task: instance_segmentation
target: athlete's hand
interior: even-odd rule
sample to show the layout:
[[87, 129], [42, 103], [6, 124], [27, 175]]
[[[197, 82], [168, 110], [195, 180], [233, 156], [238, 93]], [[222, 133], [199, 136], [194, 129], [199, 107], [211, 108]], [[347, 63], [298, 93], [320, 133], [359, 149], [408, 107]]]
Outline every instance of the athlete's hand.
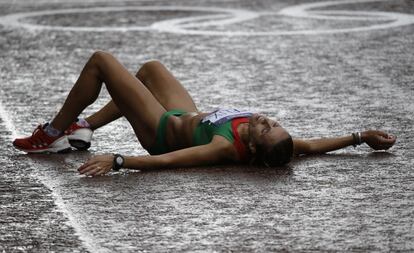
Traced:
[[393, 146], [396, 141], [396, 136], [388, 134], [384, 132], [376, 130], [369, 130], [361, 133], [361, 137], [364, 142], [368, 145], [375, 150], [386, 150]]
[[112, 155], [98, 155], [92, 157], [81, 166], [78, 169], [79, 173], [82, 174], [89, 176], [89, 175], [93, 176], [102, 175], [108, 172], [112, 169], [114, 156]]

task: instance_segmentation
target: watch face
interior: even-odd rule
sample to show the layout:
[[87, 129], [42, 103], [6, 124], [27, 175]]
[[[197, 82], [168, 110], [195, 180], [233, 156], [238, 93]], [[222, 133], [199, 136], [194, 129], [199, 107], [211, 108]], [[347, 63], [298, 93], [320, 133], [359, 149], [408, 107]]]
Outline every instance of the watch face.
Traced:
[[123, 161], [123, 158], [119, 156], [116, 158], [116, 162], [118, 165], [122, 165]]

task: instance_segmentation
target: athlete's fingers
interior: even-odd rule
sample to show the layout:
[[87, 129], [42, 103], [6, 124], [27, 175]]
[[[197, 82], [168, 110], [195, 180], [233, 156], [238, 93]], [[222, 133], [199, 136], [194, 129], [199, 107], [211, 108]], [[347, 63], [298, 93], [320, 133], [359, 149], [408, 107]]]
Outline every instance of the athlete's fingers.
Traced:
[[89, 165], [85, 167], [80, 170], [79, 171], [80, 174], [84, 174], [93, 169], [97, 167], [95, 164], [90, 164], [92, 165]]
[[90, 166], [86, 163], [82, 164], [78, 169], [78, 171], [82, 171], [83, 170], [87, 167]]
[[91, 164], [85, 163], [79, 167], [78, 170], [80, 172], [84, 171], [86, 169], [90, 166], [91, 166]]
[[98, 166], [96, 166], [86, 172], [85, 173], [86, 176], [90, 176], [88, 175], [94, 176], [97, 172], [101, 170], [102, 168]]
[[379, 136], [386, 138], [388, 138], [388, 134], [382, 131], [375, 131], [375, 135], [376, 134]]
[[91, 165], [91, 162], [88, 160], [82, 164], [79, 168], [80, 169], [86, 168], [87, 167]]
[[77, 169], [80, 174], [86, 167], [87, 169], [87, 166], [85, 162], [84, 164], [83, 164]]
[[103, 168], [94, 175], [102, 175], [107, 173], [107, 169], [105, 168]]
[[91, 158], [91, 159], [88, 160], [82, 165], [78, 168], [78, 171], [82, 170], [88, 167], [89, 166], [90, 166], [98, 162], [96, 159]]
[[389, 142], [384, 142], [380, 144], [379, 144], [378, 148], [379, 150], [383, 149], [381, 150], [386, 150], [390, 148], [394, 145], [395, 141], [396, 140]]
[[388, 137], [379, 137], [380, 140], [382, 144], [388, 144], [393, 145], [395, 143], [396, 139], [396, 137], [391, 135], [386, 136]]
[[96, 176], [101, 175], [103, 175], [110, 171], [112, 167], [109, 167], [104, 165], [104, 167], [103, 165], [99, 171], [95, 173]]

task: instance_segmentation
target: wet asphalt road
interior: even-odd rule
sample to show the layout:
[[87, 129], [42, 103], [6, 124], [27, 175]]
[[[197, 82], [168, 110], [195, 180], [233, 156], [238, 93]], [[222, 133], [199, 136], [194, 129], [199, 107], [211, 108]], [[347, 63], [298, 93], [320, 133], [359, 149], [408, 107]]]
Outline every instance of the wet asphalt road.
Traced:
[[[264, 12], [275, 12], [304, 1], [154, 1], [97, 2], [85, 1], [0, 1], [0, 15], [23, 12], [74, 8], [140, 6], [198, 6], [196, 10], [129, 10], [81, 13], [48, 14], [23, 18], [23, 24], [42, 24], [38, 29], [9, 24], [0, 25], [0, 167], [0, 252], [11, 252], [237, 252], [302, 251], [407, 252], [414, 251], [414, 174], [413, 169], [414, 25], [392, 25], [383, 29], [361, 29], [378, 24], [390, 24], [390, 20], [373, 18], [354, 20], [300, 18], [276, 15], [264, 15], [247, 21], [218, 26], [203, 26], [192, 20], [192, 27], [176, 26], [167, 31], [146, 30], [132, 31], [110, 31], [114, 26], [147, 26], [157, 21], [210, 14], [215, 11], [203, 7]], [[319, 137], [336, 136], [370, 128], [388, 131], [398, 136], [397, 145], [387, 152], [373, 152], [366, 146], [349, 148], [326, 155], [298, 159], [282, 170], [235, 166], [162, 170], [153, 172], [123, 171], [96, 178], [89, 178], [78, 175], [75, 169], [92, 154], [114, 152], [132, 155], [146, 154], [137, 141], [127, 121], [122, 119], [96, 131], [91, 149], [87, 152], [74, 152], [63, 155], [26, 155], [13, 149], [11, 143], [14, 134], [29, 134], [39, 122], [50, 120], [59, 108], [87, 59], [96, 49], [112, 52], [132, 73], [148, 59], [158, 59], [166, 64], [190, 92], [201, 111], [209, 111], [217, 107], [237, 107], [264, 113], [278, 120], [296, 137]], [[413, 0], [318, 7], [332, 16], [338, 10], [395, 13], [414, 14]], [[53, 26], [82, 26], [103, 27], [103, 31], [64, 31]], [[86, 116], [99, 108], [109, 100], [105, 90], [96, 103], [85, 111]], [[265, 34], [270, 31], [301, 31], [296, 34]], [[244, 32], [244, 36], [229, 36], [228, 31]], [[333, 31], [357, 27], [355, 31]]]

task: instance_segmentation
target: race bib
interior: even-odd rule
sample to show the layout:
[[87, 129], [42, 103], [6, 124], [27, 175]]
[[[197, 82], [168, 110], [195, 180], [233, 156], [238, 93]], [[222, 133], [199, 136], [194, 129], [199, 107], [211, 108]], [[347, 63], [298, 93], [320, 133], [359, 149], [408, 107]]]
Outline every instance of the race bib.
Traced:
[[215, 111], [214, 111], [202, 119], [202, 123], [208, 122], [216, 125], [220, 125], [230, 120], [236, 118], [245, 117], [249, 117], [253, 114], [252, 113], [247, 111], [242, 111], [235, 109], [219, 109]]

